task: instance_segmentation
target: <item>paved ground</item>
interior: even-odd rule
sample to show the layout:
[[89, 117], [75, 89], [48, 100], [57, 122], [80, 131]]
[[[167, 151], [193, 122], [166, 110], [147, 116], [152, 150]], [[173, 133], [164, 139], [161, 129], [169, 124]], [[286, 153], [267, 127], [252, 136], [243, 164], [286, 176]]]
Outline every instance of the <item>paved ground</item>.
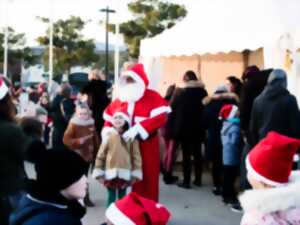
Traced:
[[[241, 214], [231, 212], [229, 208], [225, 207], [222, 203], [220, 198], [214, 196], [211, 192], [210, 179], [207, 175], [203, 178], [205, 179], [204, 187], [200, 188], [194, 188], [190, 190], [181, 189], [176, 186], [166, 186], [161, 181], [161, 202], [168, 207], [172, 214], [172, 219], [169, 225], [238, 225], [241, 218]], [[94, 181], [91, 181], [91, 189], [92, 197], [97, 207], [89, 209], [87, 215], [84, 219], [84, 225], [98, 225], [103, 222], [105, 207], [104, 209], [106, 198], [106, 190]]]
[[[160, 191], [161, 189], [161, 203], [165, 204], [172, 213], [172, 218], [169, 225], [238, 225], [240, 221], [242, 214], [234, 213], [227, 207], [222, 204], [220, 197], [215, 197], [211, 192], [211, 178], [205, 173], [204, 180], [204, 186], [200, 188], [193, 187], [193, 189], [189, 190], [181, 189], [174, 185], [170, 186], [166, 186], [161, 181]], [[90, 179], [90, 183], [91, 197], [96, 205], [94, 208], [89, 208], [87, 214], [84, 218], [83, 223], [85, 225], [99, 225], [104, 221], [104, 217], [106, 198], [106, 190], [102, 186], [92, 179]], [[32, 177], [34, 173], [32, 167], [28, 164], [26, 164], [27, 170]]]

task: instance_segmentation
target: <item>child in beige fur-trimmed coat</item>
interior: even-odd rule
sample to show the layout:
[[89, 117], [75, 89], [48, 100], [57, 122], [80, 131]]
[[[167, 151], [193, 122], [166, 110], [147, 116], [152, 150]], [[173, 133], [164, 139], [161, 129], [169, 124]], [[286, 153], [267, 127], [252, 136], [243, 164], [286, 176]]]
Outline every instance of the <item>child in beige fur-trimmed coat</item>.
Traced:
[[300, 225], [300, 172], [296, 171], [292, 172], [293, 159], [300, 145], [300, 140], [281, 135], [275, 132], [270, 132], [265, 139], [262, 140], [249, 154], [246, 161], [248, 173], [248, 180], [254, 189], [247, 191], [240, 197], [240, 202], [245, 212], [240, 225]]
[[111, 133], [108, 137], [108, 139], [103, 141], [97, 155], [95, 166], [92, 176], [107, 188], [108, 194], [107, 207], [108, 207], [117, 200], [123, 198], [126, 194], [127, 187], [132, 186], [136, 181], [141, 181], [143, 177], [142, 170], [142, 162], [138, 140], [126, 141], [122, 138], [122, 134], [127, 130], [130, 122], [128, 115], [125, 109], [117, 109], [113, 116], [113, 128], [111, 129]]

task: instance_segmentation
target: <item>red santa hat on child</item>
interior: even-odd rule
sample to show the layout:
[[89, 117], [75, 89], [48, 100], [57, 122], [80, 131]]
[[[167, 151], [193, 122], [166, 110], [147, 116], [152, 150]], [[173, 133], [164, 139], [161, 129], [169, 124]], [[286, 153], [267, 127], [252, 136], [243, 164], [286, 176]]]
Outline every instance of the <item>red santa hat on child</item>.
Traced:
[[121, 78], [122, 80], [122, 77], [126, 77], [126, 76], [130, 77], [136, 81], [136, 82], [143, 83], [145, 85], [145, 89], [149, 84], [149, 81], [145, 72], [143, 64], [136, 64], [131, 67], [129, 67], [129, 69], [123, 73], [122, 72]]
[[166, 225], [170, 217], [169, 211], [163, 206], [151, 200], [146, 199], [140, 196], [135, 193], [131, 193], [122, 199], [110, 205], [106, 212], [107, 219], [115, 225], [146, 225], [150, 224], [155, 225]]
[[128, 122], [130, 125], [130, 119], [127, 109], [124, 107], [121, 107], [117, 108], [113, 114], [113, 118], [116, 116], [122, 116], [122, 118], [124, 118], [126, 122]]
[[5, 97], [9, 90], [7, 86], [2, 78], [0, 78], [0, 100], [1, 100]]
[[254, 147], [248, 155], [246, 160], [246, 164], [248, 172], [253, 177], [257, 180], [269, 185], [274, 186], [280, 186], [285, 185], [289, 182], [289, 178], [291, 174], [293, 162], [293, 159], [300, 145], [300, 139], [291, 138], [280, 134], [276, 132], [272, 131]]
[[221, 108], [221, 109], [219, 113], [219, 119], [222, 120], [234, 118], [238, 111], [238, 107], [235, 105], [231, 104], [227, 104], [225, 105]]

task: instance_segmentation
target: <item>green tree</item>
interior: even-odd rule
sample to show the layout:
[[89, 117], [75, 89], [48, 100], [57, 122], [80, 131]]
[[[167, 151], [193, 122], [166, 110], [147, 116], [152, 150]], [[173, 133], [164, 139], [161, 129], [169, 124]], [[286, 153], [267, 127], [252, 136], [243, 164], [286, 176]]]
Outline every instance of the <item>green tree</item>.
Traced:
[[[64, 20], [61, 19], [53, 24], [53, 54], [54, 72], [55, 74], [70, 73], [71, 67], [76, 66], [88, 66], [98, 61], [99, 57], [95, 52], [96, 47], [93, 39], [84, 40], [83, 36], [81, 33], [85, 26], [86, 22], [79, 17], [72, 16], [68, 19]], [[48, 68], [49, 52], [49, 28], [45, 35], [37, 38], [38, 43], [46, 47], [46, 51], [44, 52], [43, 59], [46, 68]], [[47, 24], [49, 23], [49, 19], [39, 17], [38, 19], [43, 22]]]
[[[138, 0], [128, 4], [128, 9], [133, 15], [135, 19], [120, 24], [120, 33], [124, 35], [124, 40], [128, 46], [129, 53], [131, 57], [136, 58], [139, 56], [140, 43], [142, 39], [152, 37], [175, 25], [177, 22], [186, 16], [187, 12], [184, 6], [179, 5], [158, 0]], [[115, 29], [114, 24], [110, 24], [109, 29], [113, 33]]]
[[[38, 58], [33, 53], [32, 49], [28, 47], [25, 47], [26, 43], [25, 34], [23, 33], [16, 33], [13, 29], [9, 27], [8, 30], [8, 73], [11, 75], [20, 75], [21, 69], [21, 64], [22, 64], [26, 67], [35, 64]], [[4, 50], [4, 29], [0, 34], [0, 63], [2, 68], [3, 66]]]

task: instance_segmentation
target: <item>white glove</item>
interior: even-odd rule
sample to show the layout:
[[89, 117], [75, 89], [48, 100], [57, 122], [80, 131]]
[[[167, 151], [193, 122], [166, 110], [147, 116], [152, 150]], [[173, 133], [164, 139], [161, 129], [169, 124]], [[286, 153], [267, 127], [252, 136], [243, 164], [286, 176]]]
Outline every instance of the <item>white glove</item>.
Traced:
[[135, 129], [137, 128], [133, 126], [133, 127], [127, 130], [122, 136], [124, 140], [128, 142], [129, 141], [133, 141], [136, 137], [138, 133], [137, 129]]

